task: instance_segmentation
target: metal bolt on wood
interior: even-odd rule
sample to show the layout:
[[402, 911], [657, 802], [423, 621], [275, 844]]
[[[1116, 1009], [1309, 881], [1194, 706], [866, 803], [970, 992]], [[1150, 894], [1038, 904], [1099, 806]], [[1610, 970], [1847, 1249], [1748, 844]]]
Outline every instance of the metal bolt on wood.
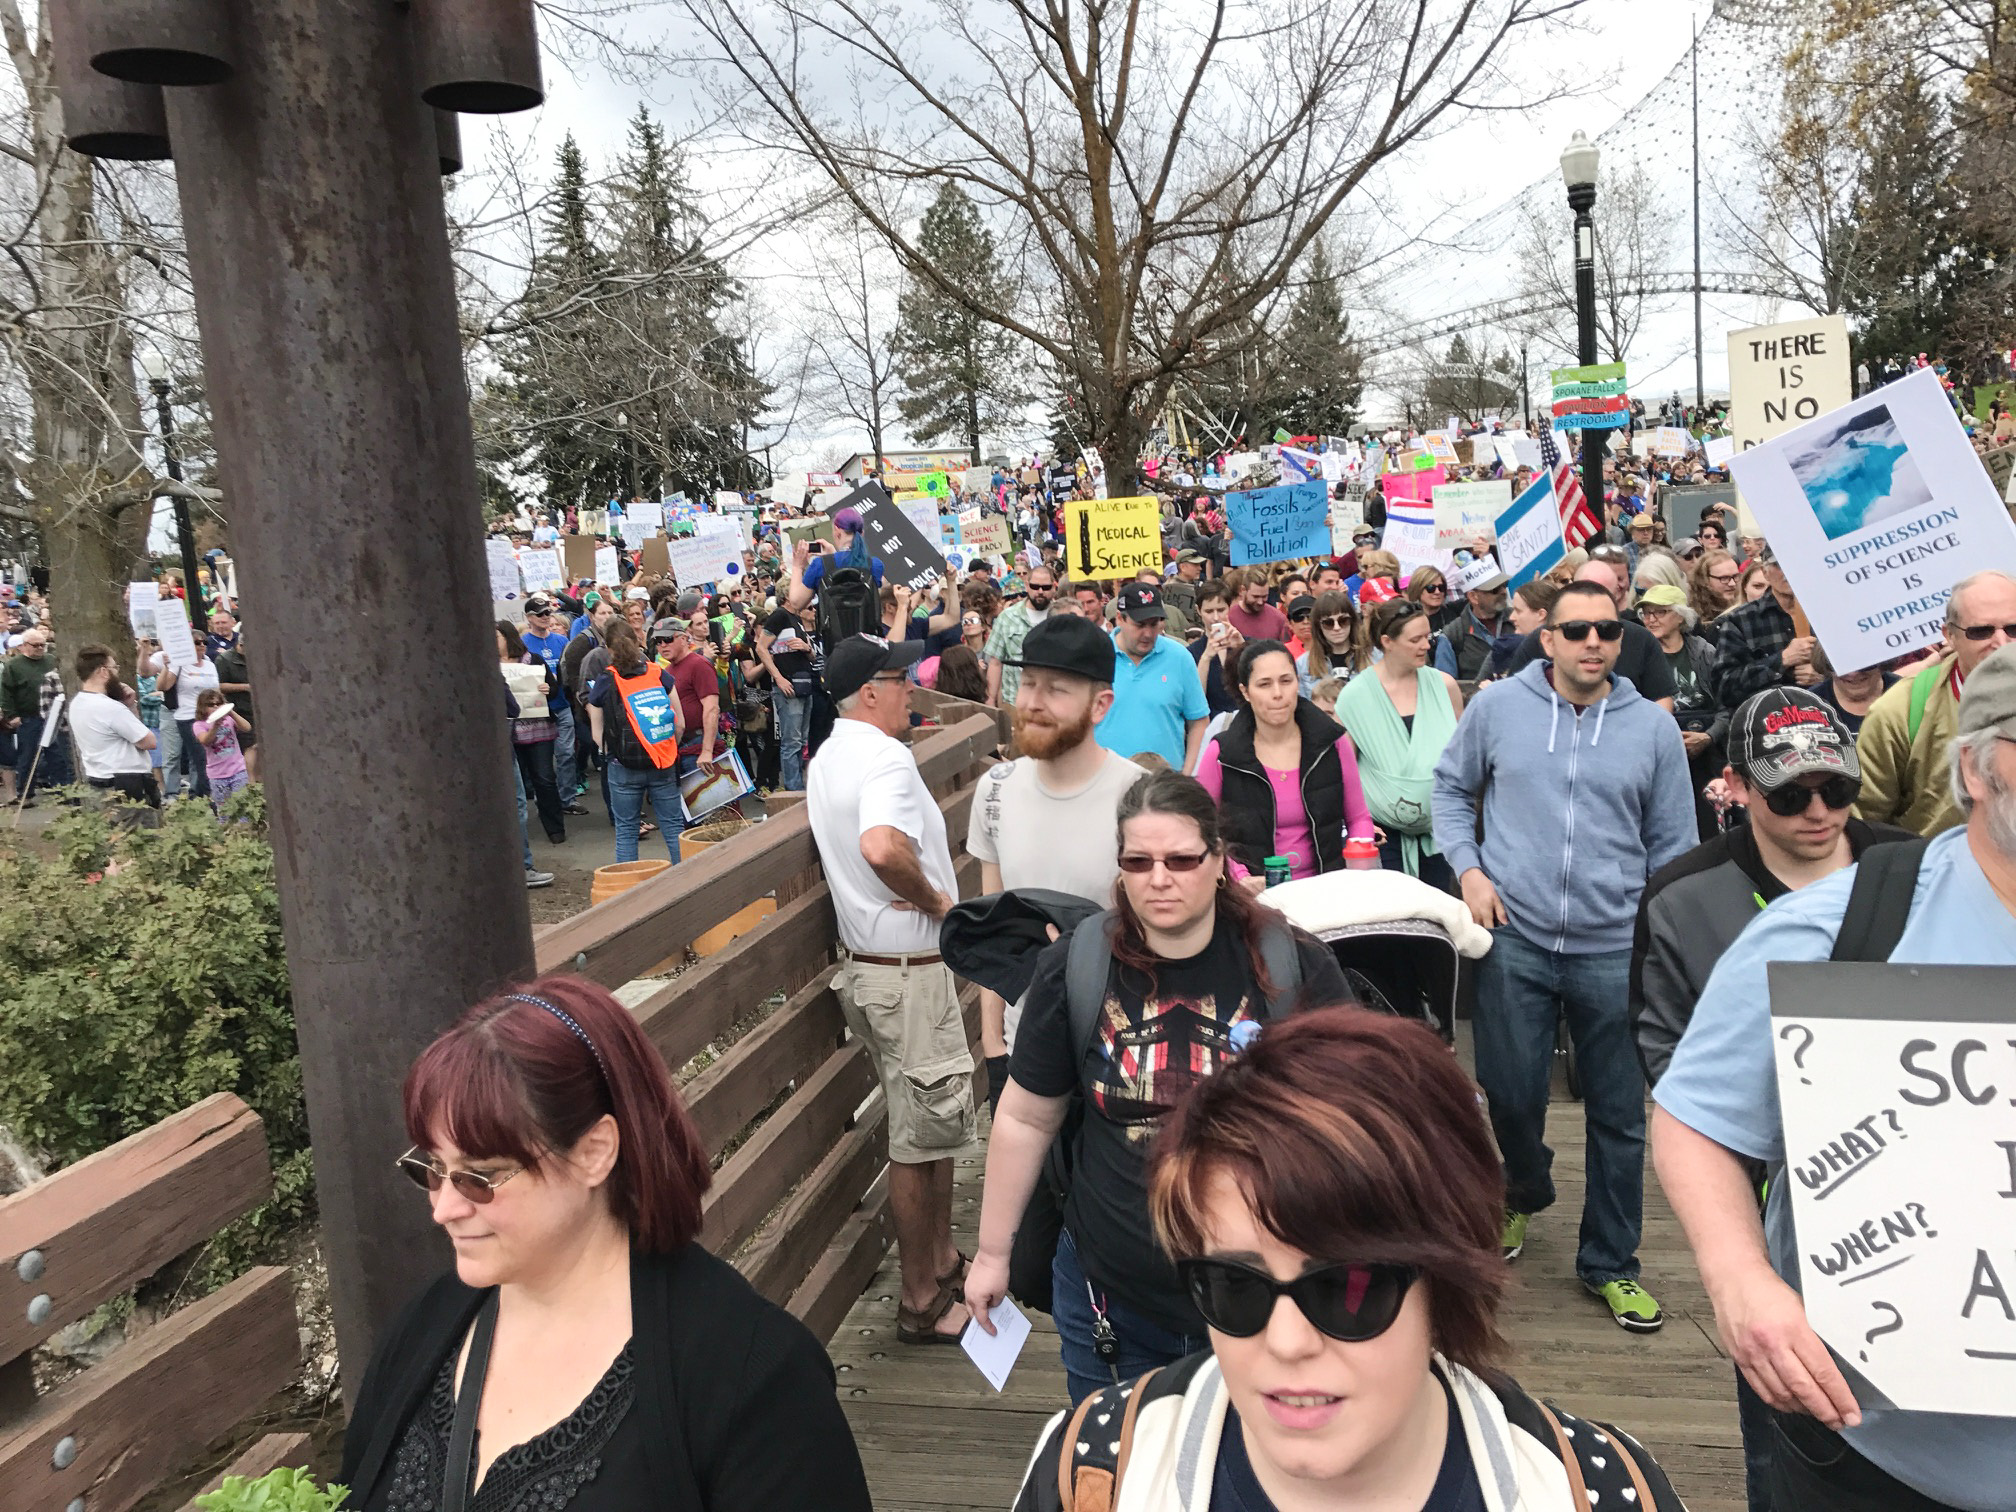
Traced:
[[24, 1282], [34, 1282], [40, 1279], [46, 1268], [46, 1258], [41, 1250], [29, 1250], [21, 1255], [16, 1266], [17, 1276]]
[[53, 1311], [52, 1300], [48, 1294], [44, 1293], [33, 1297], [26, 1308], [27, 1321], [31, 1326], [39, 1327], [47, 1321]]
[[86, 1512], [86, 1499], [80, 1495], [67, 1504], [65, 1512]]
[[78, 1444], [74, 1436], [65, 1436], [55, 1445], [52, 1457], [52, 1467], [59, 1471], [68, 1469], [76, 1460], [78, 1453]]

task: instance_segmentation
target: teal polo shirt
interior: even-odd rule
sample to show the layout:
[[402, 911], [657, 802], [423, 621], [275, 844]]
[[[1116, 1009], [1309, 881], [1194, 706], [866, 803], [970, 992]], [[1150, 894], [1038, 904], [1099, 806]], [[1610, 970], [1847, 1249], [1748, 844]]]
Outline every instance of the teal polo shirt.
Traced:
[[1151, 751], [1158, 753], [1176, 770], [1183, 770], [1186, 741], [1186, 721], [1208, 719], [1209, 710], [1195, 664], [1182, 644], [1159, 636], [1151, 653], [1138, 662], [1117, 647], [1113, 706], [1094, 729], [1098, 744], [1125, 757]]

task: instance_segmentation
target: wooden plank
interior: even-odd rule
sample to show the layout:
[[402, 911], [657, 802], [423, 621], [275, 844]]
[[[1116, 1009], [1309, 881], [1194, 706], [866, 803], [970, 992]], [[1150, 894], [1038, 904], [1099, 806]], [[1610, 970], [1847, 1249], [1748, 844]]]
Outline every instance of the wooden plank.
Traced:
[[704, 1203], [702, 1241], [715, 1255], [730, 1256], [833, 1143], [850, 1117], [878, 1084], [865, 1046], [857, 1040], [831, 1056], [721, 1167]]
[[[277, 1468], [308, 1468], [311, 1455], [311, 1437], [305, 1432], [266, 1434], [234, 1459], [194, 1495], [201, 1496], [218, 1490], [226, 1478], [237, 1475], [253, 1481]], [[193, 1496], [181, 1512], [198, 1512]]]
[[717, 1158], [725, 1145], [786, 1088], [802, 1081], [838, 1049], [846, 1026], [839, 1001], [824, 973], [766, 1019], [693, 1080], [685, 1090], [686, 1101], [711, 1158]]
[[792, 1295], [859, 1205], [867, 1191], [887, 1163], [887, 1108], [878, 1092], [871, 1111], [846, 1132], [751, 1243], [737, 1264], [756, 1290], [780, 1304]]
[[[290, 1279], [282, 1268], [255, 1268], [221, 1290], [169, 1317], [44, 1399], [32, 1417], [0, 1441], [0, 1482], [9, 1508], [62, 1508], [81, 1496], [90, 1512], [124, 1512], [203, 1445], [221, 1436], [291, 1381], [298, 1364], [299, 1346]], [[65, 1469], [54, 1468], [55, 1447], [66, 1438], [76, 1441], [76, 1459]]]
[[[219, 1092], [0, 1201], [0, 1361], [22, 1354], [194, 1246], [263, 1201], [272, 1186], [267, 1146], [260, 1119], [235, 1095]], [[30, 1250], [42, 1256], [42, 1274], [31, 1283], [18, 1276], [17, 1261]], [[46, 1295], [51, 1311], [37, 1323], [28, 1322], [30, 1303]]]
[[887, 1177], [885, 1172], [872, 1186], [862, 1202], [792, 1296], [786, 1307], [822, 1340], [831, 1338], [862, 1291], [874, 1276], [893, 1239], [893, 1227], [887, 1209]]

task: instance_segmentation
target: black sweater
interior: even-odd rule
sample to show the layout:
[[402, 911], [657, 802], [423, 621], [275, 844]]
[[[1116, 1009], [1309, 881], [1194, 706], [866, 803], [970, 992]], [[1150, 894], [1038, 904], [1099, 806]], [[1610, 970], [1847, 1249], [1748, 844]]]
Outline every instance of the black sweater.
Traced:
[[[823, 1347], [801, 1323], [754, 1291], [738, 1272], [694, 1243], [672, 1256], [634, 1256], [631, 1275], [636, 1398], [648, 1484], [594, 1486], [596, 1505], [673, 1512], [870, 1512], [871, 1502], [856, 1446], [835, 1394], [835, 1374]], [[346, 1433], [340, 1483], [352, 1488], [346, 1506], [360, 1512], [383, 1512], [398, 1443], [449, 1354], [458, 1349], [487, 1293], [464, 1286], [452, 1272], [430, 1285], [395, 1321], [373, 1355]]]

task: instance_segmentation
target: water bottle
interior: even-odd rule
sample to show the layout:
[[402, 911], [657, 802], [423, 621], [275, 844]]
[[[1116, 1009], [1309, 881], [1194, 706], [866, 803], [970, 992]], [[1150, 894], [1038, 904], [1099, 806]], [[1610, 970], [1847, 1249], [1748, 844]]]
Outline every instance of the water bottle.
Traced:
[[1263, 871], [1266, 887], [1270, 888], [1287, 882], [1291, 879], [1293, 856], [1266, 856], [1263, 861]]
[[1343, 851], [1344, 864], [1347, 870], [1379, 870], [1381, 865], [1378, 843], [1370, 838], [1351, 838], [1346, 841]]

